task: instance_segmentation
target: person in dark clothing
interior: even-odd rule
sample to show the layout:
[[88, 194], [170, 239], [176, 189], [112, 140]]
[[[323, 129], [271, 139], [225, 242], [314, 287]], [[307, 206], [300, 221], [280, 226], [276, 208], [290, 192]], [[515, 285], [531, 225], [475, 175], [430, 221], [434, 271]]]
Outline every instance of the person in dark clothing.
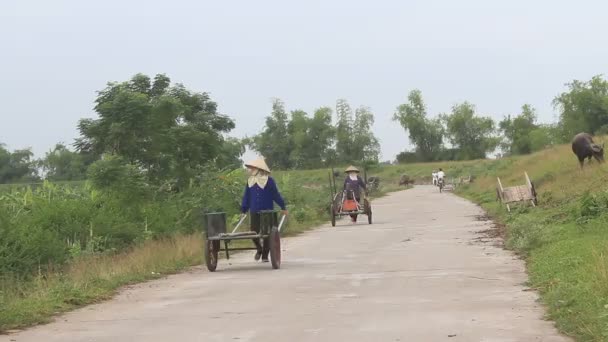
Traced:
[[[366, 185], [363, 179], [359, 175], [360, 171], [354, 166], [349, 166], [345, 171], [347, 174], [344, 184], [344, 190], [347, 190], [347, 194], [347, 199], [353, 199], [348, 197], [349, 196], [354, 193], [354, 196], [357, 202], [360, 203], [361, 197], [361, 188], [367, 192]], [[350, 216], [352, 222], [356, 222], [358, 214], [351, 214]]]
[[[249, 175], [248, 181], [246, 185], [242, 201], [241, 208], [242, 215], [246, 215], [249, 210], [250, 214], [250, 220], [251, 230], [259, 233], [260, 229], [260, 211], [269, 210], [274, 210], [274, 203], [277, 203], [282, 210], [285, 216], [288, 212], [285, 203], [274, 180], [270, 175], [270, 170], [263, 158], [261, 158], [245, 164]], [[257, 249], [255, 256], [256, 262], [261, 257], [263, 262], [268, 262], [268, 257], [270, 249], [268, 237], [263, 242], [263, 246], [258, 239], [252, 239]]]

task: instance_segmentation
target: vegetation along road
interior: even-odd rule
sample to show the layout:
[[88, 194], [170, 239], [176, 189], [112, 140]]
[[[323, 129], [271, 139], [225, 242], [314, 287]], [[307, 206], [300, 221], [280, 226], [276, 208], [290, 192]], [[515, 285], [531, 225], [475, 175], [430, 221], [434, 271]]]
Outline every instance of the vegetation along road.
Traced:
[[113, 300], [78, 310], [60, 317], [53, 323], [0, 338], [0, 342], [59, 341], [230, 341], [335, 341], [570, 341], [558, 333], [551, 322], [543, 320], [543, 309], [536, 301], [536, 293], [525, 287], [526, 277], [523, 261], [496, 245], [497, 241], [482, 233], [492, 228], [492, 222], [483, 219], [483, 210], [468, 201], [430, 186], [418, 186], [411, 190], [394, 193], [373, 202], [376, 223], [369, 225], [361, 220], [356, 226], [342, 219], [334, 229], [328, 226], [285, 240], [283, 267], [273, 271], [268, 264], [254, 263], [252, 255], [244, 252], [229, 262], [221, 260], [218, 272], [211, 274], [201, 268], [182, 274], [128, 288]]

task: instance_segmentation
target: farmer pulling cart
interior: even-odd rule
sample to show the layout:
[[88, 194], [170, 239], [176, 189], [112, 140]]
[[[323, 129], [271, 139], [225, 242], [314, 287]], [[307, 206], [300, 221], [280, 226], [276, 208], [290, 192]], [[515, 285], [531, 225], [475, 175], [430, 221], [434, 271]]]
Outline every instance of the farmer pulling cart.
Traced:
[[[359, 170], [352, 165], [344, 171], [347, 173], [342, 192], [338, 192], [334, 172], [330, 173], [330, 185], [332, 201], [330, 205], [331, 222], [334, 227], [336, 226], [336, 219], [345, 216], [350, 216], [353, 223], [357, 222], [358, 215], [363, 214], [367, 216], [369, 224], [372, 224], [372, 211], [370, 202], [367, 196], [366, 182], [359, 176]], [[362, 188], [366, 193], [360, 193]]]
[[[273, 269], [281, 268], [280, 232], [288, 212], [284, 201], [274, 180], [270, 175], [270, 170], [263, 157], [245, 164], [248, 174], [248, 179], [245, 188], [241, 206], [241, 219], [231, 233], [227, 233], [225, 213], [216, 213], [206, 214], [205, 225], [205, 254], [207, 267], [212, 273], [216, 269], [218, 256], [223, 240], [227, 258], [230, 250], [256, 250], [254, 260], [265, 262], [271, 261]], [[250, 239], [254, 244], [256, 248], [229, 248], [229, 243], [233, 240], [243, 240]], [[250, 230], [245, 232], [236, 232], [247, 216], [249, 212], [250, 219]], [[283, 215], [279, 223], [278, 219], [278, 213], [274, 211], [274, 203], [278, 204], [282, 211]]]

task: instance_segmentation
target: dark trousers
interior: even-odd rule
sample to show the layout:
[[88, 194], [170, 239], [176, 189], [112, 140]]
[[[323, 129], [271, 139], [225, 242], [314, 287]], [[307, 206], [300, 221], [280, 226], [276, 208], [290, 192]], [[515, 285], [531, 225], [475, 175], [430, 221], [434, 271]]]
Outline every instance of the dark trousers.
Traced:
[[[270, 249], [269, 242], [269, 238], [265, 238], [262, 245], [259, 239], [254, 239], [252, 240], [256, 247], [258, 251], [262, 253], [262, 258], [267, 260], [269, 253]], [[250, 218], [250, 225], [251, 231], [260, 232], [261, 225], [260, 224], [260, 215], [256, 213], [251, 213]]]
[[[358, 214], [350, 214], [351, 220], [352, 218], [355, 223], [357, 220]], [[360, 204], [360, 197], [357, 197], [355, 196], [356, 201]]]

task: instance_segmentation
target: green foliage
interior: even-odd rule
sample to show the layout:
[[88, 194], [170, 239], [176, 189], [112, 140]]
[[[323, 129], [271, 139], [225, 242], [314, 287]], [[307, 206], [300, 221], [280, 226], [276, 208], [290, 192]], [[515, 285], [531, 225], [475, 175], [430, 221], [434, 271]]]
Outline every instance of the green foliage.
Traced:
[[416, 148], [415, 152], [416, 156], [415, 158], [411, 155], [404, 154], [396, 159], [401, 162], [406, 160], [415, 161], [430, 161], [437, 160], [436, 156], [442, 149], [444, 130], [439, 120], [435, 119], [429, 119], [427, 116], [426, 106], [419, 90], [412, 90], [408, 96], [408, 103], [399, 105], [392, 119], [399, 122], [405, 130], [409, 132], [409, 139]]
[[598, 75], [586, 82], [575, 80], [567, 84], [568, 91], [560, 94], [553, 101], [554, 106], [560, 110], [560, 125], [563, 133], [561, 142], [568, 142], [576, 133], [585, 132], [594, 134], [601, 128], [608, 125], [608, 82]]
[[[219, 155], [226, 152], [239, 153], [243, 150], [226, 146], [223, 134], [234, 128], [234, 121], [217, 112], [217, 104], [211, 100], [207, 93], [192, 92], [179, 83], [170, 87], [170, 79], [164, 75], [157, 75], [153, 82], [147, 75], [137, 74], [130, 81], [119, 83], [111, 83], [97, 95], [95, 110], [100, 117], [96, 119], [84, 119], [79, 122], [80, 138], [75, 142], [79, 151], [99, 157], [105, 153], [117, 155], [146, 172], [146, 178], [158, 183], [172, 178], [179, 186], [183, 186], [207, 164], [215, 162]], [[239, 154], [229, 157], [238, 159]]]
[[465, 101], [464, 103], [453, 106], [451, 115], [442, 115], [442, 119], [446, 125], [446, 134], [453, 146], [458, 149], [458, 159], [462, 160], [479, 159], [484, 159], [487, 153], [494, 151], [500, 140], [492, 134], [495, 130], [494, 121], [489, 117], [479, 117], [475, 115], [475, 106]]
[[94, 161], [92, 156], [76, 152], [70, 151], [64, 144], [57, 144], [52, 151], [47, 152], [45, 158], [40, 161], [42, 167], [46, 174], [46, 179], [54, 181], [65, 181], [82, 180], [86, 178], [86, 172], [89, 165]]
[[263, 155], [274, 168], [287, 169], [291, 167], [290, 157], [292, 148], [292, 141], [290, 138], [288, 128], [288, 116], [283, 102], [278, 99], [274, 99], [273, 101], [271, 114], [267, 117], [264, 131], [254, 137], [252, 147]]
[[12, 152], [6, 149], [4, 145], [0, 144], [0, 184], [22, 182], [30, 182], [38, 180], [37, 170], [35, 161], [32, 160], [33, 154], [30, 149], [16, 150]]
[[[532, 133], [538, 129], [536, 122], [537, 116], [534, 108], [527, 104], [522, 106], [522, 112], [516, 117], [507, 116], [504, 120], [499, 123], [499, 130], [503, 133], [505, 141], [502, 144], [502, 149], [510, 154], [528, 154], [534, 151], [532, 139], [533, 139]], [[536, 139], [535, 144], [536, 146], [543, 144], [539, 140], [543, 138], [537, 133], [534, 138]]]
[[338, 100], [336, 113], [337, 117], [337, 126], [332, 126], [332, 110], [327, 107], [318, 108], [312, 117], [302, 110], [295, 110], [288, 116], [283, 103], [278, 99], [274, 101], [272, 113], [266, 119], [266, 124], [264, 130], [248, 142], [250, 146], [265, 157], [274, 169], [308, 169], [341, 163], [363, 163], [370, 162], [377, 163], [380, 150], [379, 142], [372, 132], [374, 117], [369, 108], [362, 106], [355, 111], [354, 117], [350, 105], [344, 100]]

